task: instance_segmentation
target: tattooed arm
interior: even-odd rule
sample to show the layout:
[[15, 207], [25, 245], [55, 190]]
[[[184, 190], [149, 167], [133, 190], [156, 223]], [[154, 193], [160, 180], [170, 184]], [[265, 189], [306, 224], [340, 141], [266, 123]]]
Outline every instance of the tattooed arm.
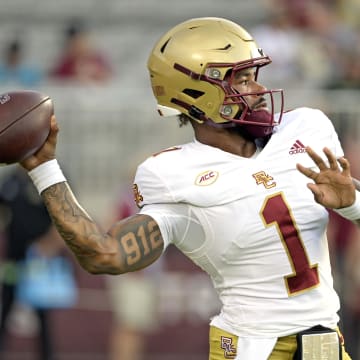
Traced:
[[103, 273], [112, 274], [119, 274], [141, 269], [151, 264], [162, 254], [163, 243], [159, 228], [153, 219], [146, 215], [135, 215], [114, 224], [108, 232], [103, 232], [100, 227], [78, 204], [67, 183], [63, 182], [52, 186], [41, 193], [42, 197], [59, 232], [67, 245], [74, 254], [82, 267], [90, 273], [99, 274]]
[[[146, 215], [136, 215], [114, 224], [108, 232], [103, 231], [99, 225], [92, 219], [78, 203], [69, 186], [66, 182], [60, 182], [45, 189], [41, 194], [49, 212], [58, 231], [83, 268], [91, 273], [98, 273], [119, 274], [139, 270], [151, 264], [162, 254], [163, 242], [158, 226], [152, 218]], [[20, 165], [29, 171], [43, 164], [55, 159], [55, 152], [59, 128], [54, 115], [51, 120], [51, 129], [48, 139], [38, 152], [21, 162]]]
[[114, 224], [107, 233], [103, 231], [80, 206], [71, 191], [67, 183], [63, 182], [52, 186], [42, 192], [42, 197], [60, 234], [83, 268], [91, 273], [101, 273], [116, 274], [139, 270], [151, 264], [162, 254], [163, 243], [159, 228], [154, 220], [146, 215], [135, 215]]

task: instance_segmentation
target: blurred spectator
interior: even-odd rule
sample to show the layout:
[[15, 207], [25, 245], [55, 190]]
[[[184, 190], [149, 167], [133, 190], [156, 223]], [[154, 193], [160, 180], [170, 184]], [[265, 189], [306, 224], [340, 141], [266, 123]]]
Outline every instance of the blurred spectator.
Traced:
[[[359, 45], [359, 36], [354, 29], [342, 20], [338, 11], [337, 2], [330, 0], [270, 0], [267, 7], [269, 20], [252, 31], [260, 47], [264, 48], [273, 60], [273, 70], [277, 68], [280, 70], [270, 73], [271, 79], [276, 79], [281, 75], [286, 77], [285, 81], [296, 89], [300, 87], [329, 88], [346, 86], [347, 87], [356, 87], [357, 80], [352, 77], [358, 73], [356, 67], [349, 68], [349, 63], [359, 55], [355, 52]], [[283, 76], [279, 82], [284, 83]]]
[[325, 52], [329, 59], [331, 66], [331, 76], [334, 78], [339, 78], [343, 76], [343, 73], [346, 66], [344, 54], [353, 52], [358, 42], [358, 36], [354, 30], [340, 19], [335, 7], [321, 1], [311, 1], [306, 9], [307, 25], [307, 29], [312, 35], [317, 37], [319, 41], [319, 45]]
[[348, 24], [355, 29], [359, 29], [360, 27], [360, 16], [359, 18], [360, 10], [360, 4], [359, 0], [337, 0], [336, 2], [338, 11], [341, 18], [344, 21]]
[[[340, 295], [340, 299], [342, 303], [341, 310], [342, 327], [347, 349], [353, 360], [360, 360], [360, 345], [359, 341], [360, 335], [360, 274], [358, 261], [360, 253], [360, 229], [353, 223], [346, 220], [331, 210], [328, 231], [328, 236], [331, 258], [333, 266], [334, 278], [334, 284]], [[349, 128], [339, 134], [343, 138], [344, 150], [346, 155], [352, 166], [352, 173], [355, 179], [360, 179], [360, 164], [358, 160], [358, 156], [360, 149], [359, 143], [354, 141], [354, 135], [357, 136], [353, 128]]]
[[354, 224], [345, 220], [333, 211], [330, 211], [330, 221], [331, 225], [328, 230], [328, 237], [330, 245], [330, 252], [332, 259], [335, 286], [340, 295], [341, 305], [341, 318], [343, 335], [346, 340], [346, 347], [353, 360], [359, 360], [359, 358], [360, 312], [359, 300], [360, 296], [360, 282], [358, 260], [360, 252], [359, 242], [360, 240], [360, 229]]
[[[30, 246], [34, 247], [45, 256], [51, 257], [64, 249], [63, 243], [51, 221], [45, 206], [25, 171], [18, 167], [5, 177], [0, 188], [0, 204], [2, 232], [4, 251], [0, 277], [1, 295], [0, 342], [0, 359], [4, 356], [6, 335], [9, 316], [17, 301], [18, 282], [21, 274], [22, 265]], [[35, 308], [34, 311], [38, 318], [40, 327], [39, 343], [40, 360], [54, 360], [49, 310], [42, 308]]]
[[329, 89], [334, 89], [338, 90], [345, 89], [360, 90], [360, 64], [359, 60], [360, 50], [359, 52], [360, 40], [357, 46], [355, 46], [356, 51], [343, 53], [343, 60], [344, 66], [341, 77], [330, 78], [328, 82], [324, 84], [324, 88]]
[[259, 47], [263, 48], [273, 61], [271, 71], [264, 68], [261, 74], [260, 82], [268, 84], [269, 87], [279, 87], [283, 88], [285, 82], [288, 89], [297, 89], [312, 87], [320, 87], [324, 80], [328, 78], [329, 70], [328, 59], [325, 53], [319, 45], [318, 39], [300, 30], [294, 26], [286, 8], [269, 8], [267, 16], [261, 24], [250, 30], [256, 40]]
[[348, 246], [344, 255], [344, 271], [343, 276], [340, 280], [343, 284], [344, 291], [342, 295], [344, 302], [343, 320], [344, 324], [343, 331], [344, 337], [346, 338], [347, 348], [352, 357], [353, 360], [360, 360], [360, 300], [360, 272], [359, 267], [360, 245], [360, 232], [356, 225], [353, 229], [351, 246]]
[[50, 76], [55, 79], [64, 81], [68, 80], [75, 82], [86, 84], [101, 84], [105, 83], [111, 79], [113, 75], [113, 70], [108, 59], [94, 44], [89, 31], [80, 21], [75, 21], [69, 25], [65, 31], [65, 42], [63, 50], [51, 71]]
[[37, 86], [43, 79], [43, 74], [40, 68], [35, 65], [27, 63], [25, 59], [24, 48], [22, 42], [17, 39], [6, 44], [6, 45], [3, 51], [2, 61], [0, 64], [0, 85], [12, 86], [16, 85], [28, 88]]
[[260, 82], [268, 84], [269, 87], [277, 87], [284, 83], [284, 78], [287, 83], [297, 83], [302, 76], [302, 71], [300, 61], [302, 51], [301, 42], [302, 39], [290, 23], [286, 12], [271, 9], [263, 23], [251, 29], [251, 33], [256, 40], [259, 47], [266, 49], [266, 54], [270, 56], [273, 62], [271, 70], [267, 72], [266, 68], [262, 70]]
[[313, 4], [323, 6], [333, 7], [334, 8], [337, 3], [337, 0], [270, 0], [272, 5], [275, 9], [282, 8], [287, 12], [289, 19], [295, 28], [304, 29], [309, 26], [309, 11]]

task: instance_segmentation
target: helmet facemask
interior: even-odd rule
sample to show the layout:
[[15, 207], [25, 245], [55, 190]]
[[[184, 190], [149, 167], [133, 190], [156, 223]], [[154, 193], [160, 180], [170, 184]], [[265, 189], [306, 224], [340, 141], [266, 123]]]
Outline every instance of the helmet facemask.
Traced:
[[[240, 93], [231, 86], [236, 73], [241, 70], [256, 67], [255, 80], [257, 80], [260, 67], [264, 66], [272, 62], [268, 57], [264, 57], [253, 59], [235, 64], [217, 63], [208, 64], [204, 75], [194, 73], [178, 64], [174, 64], [174, 68], [199, 81], [205, 81], [220, 87], [224, 93], [224, 99], [219, 109], [220, 116], [225, 120], [222, 122], [215, 122], [210, 118], [201, 110], [182, 102], [173, 99], [173, 102], [187, 109], [190, 116], [198, 120], [207, 122], [210, 126], [227, 128], [239, 126], [243, 127], [250, 136], [254, 138], [259, 138], [271, 135], [275, 126], [280, 124], [283, 111], [283, 89], [278, 89], [266, 90], [254, 92]], [[252, 109], [246, 99], [249, 96], [255, 96], [259, 97], [259, 102], [264, 101], [270, 105], [270, 111], [262, 109]], [[275, 111], [280, 114], [276, 120], [275, 116]], [[275, 103], [275, 95], [280, 96]], [[276, 111], [276, 104], [278, 107], [278, 111]]]

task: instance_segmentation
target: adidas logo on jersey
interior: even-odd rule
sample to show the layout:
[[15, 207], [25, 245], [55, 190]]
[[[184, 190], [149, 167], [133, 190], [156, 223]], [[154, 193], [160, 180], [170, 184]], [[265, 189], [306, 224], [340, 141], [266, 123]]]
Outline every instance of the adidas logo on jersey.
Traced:
[[291, 155], [301, 153], [305, 153], [306, 151], [305, 146], [300, 142], [302, 141], [297, 140], [296, 141], [292, 146], [290, 149], [289, 154]]

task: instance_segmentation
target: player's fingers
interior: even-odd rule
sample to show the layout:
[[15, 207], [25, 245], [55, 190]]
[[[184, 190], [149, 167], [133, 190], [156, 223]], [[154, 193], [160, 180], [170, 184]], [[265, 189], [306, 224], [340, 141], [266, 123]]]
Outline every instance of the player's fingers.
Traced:
[[310, 183], [306, 185], [311, 191], [313, 193], [315, 201], [319, 203], [321, 203], [323, 198], [323, 194], [318, 188], [316, 184]]
[[57, 140], [57, 135], [59, 131], [59, 128], [56, 119], [55, 115], [54, 114], [51, 118], [51, 126], [49, 135], [47, 141], [52, 144], [56, 144]]
[[350, 176], [350, 163], [346, 158], [342, 157], [337, 160], [341, 167], [344, 175]]
[[325, 170], [327, 167], [324, 161], [311, 147], [307, 146], [306, 149], [307, 153], [317, 166], [320, 170]]
[[318, 174], [318, 173], [309, 168], [302, 166], [304, 165], [298, 164], [296, 166], [298, 171], [309, 178], [314, 180]]
[[56, 116], [54, 115], [52, 115], [51, 120], [51, 125], [50, 123], [51, 129], [51, 130], [55, 131], [59, 131], [58, 122], [57, 124]]
[[329, 162], [330, 168], [330, 169], [335, 170], [339, 170], [338, 162], [335, 156], [330, 150], [329, 148], [325, 147], [323, 150]]

